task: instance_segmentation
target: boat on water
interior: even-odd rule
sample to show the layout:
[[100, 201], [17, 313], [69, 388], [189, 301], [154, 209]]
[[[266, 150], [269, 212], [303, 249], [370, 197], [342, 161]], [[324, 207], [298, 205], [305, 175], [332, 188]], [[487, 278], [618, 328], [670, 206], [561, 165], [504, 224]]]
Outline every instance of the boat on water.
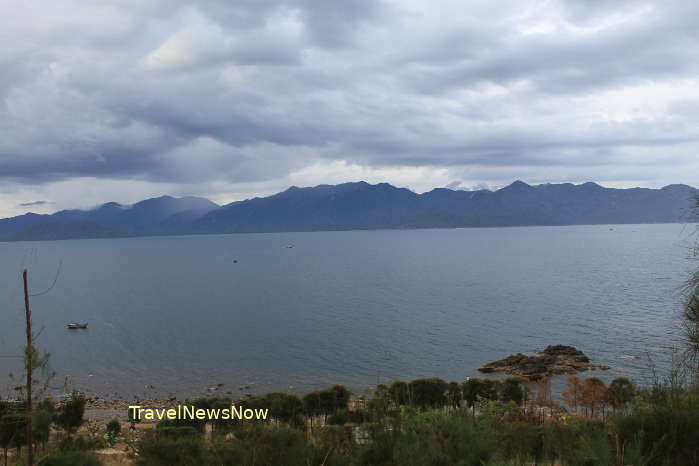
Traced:
[[67, 329], [86, 329], [88, 328], [88, 324], [87, 322], [85, 323], [68, 323], [67, 327], [69, 328]]

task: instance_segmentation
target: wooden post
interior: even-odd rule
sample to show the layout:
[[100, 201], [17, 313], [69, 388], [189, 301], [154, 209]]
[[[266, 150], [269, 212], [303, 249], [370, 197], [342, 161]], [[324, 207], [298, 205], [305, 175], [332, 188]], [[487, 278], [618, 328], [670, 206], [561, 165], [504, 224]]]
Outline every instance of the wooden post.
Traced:
[[32, 376], [33, 368], [32, 366], [33, 350], [31, 313], [29, 305], [28, 276], [27, 269], [23, 269], [24, 298], [26, 319], [26, 333], [27, 345], [26, 356], [27, 386], [27, 430], [26, 434], [28, 447], [28, 456], [27, 465], [33, 466], [33, 439], [32, 416]]

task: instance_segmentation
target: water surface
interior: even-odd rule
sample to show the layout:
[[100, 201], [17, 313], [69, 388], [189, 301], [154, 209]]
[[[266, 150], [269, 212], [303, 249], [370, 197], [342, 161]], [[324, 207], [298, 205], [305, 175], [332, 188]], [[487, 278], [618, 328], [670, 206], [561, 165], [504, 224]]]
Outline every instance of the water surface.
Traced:
[[[0, 244], [0, 387], [5, 394], [15, 383], [5, 375], [16, 371], [24, 333], [21, 269], [28, 266], [33, 293], [50, 286], [60, 260], [63, 266], [55, 287], [48, 293], [31, 299], [39, 347], [51, 353], [51, 366], [58, 372], [52, 387], [60, 392], [66, 376], [74, 387], [113, 397], [197, 395], [222, 382], [219, 392], [238, 394], [282, 390], [301, 392], [333, 383], [344, 383], [358, 391], [380, 382], [429, 376], [459, 381], [477, 374], [475, 367], [514, 352], [535, 352], [550, 344], [569, 344], [584, 350], [595, 362], [613, 367], [604, 376], [626, 375], [642, 382], [649, 374], [649, 356], [661, 372], [667, 369], [670, 347], [678, 345], [681, 285], [694, 265], [689, 253], [691, 226], [673, 224], [388, 231], [366, 231], [137, 238]], [[67, 321], [89, 321], [88, 331], [68, 331]]]

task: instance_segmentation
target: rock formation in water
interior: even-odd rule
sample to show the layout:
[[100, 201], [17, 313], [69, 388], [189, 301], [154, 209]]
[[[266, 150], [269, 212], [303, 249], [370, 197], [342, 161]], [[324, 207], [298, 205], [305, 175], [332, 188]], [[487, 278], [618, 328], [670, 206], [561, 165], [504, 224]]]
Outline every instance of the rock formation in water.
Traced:
[[548, 346], [544, 351], [534, 355], [514, 354], [503, 359], [488, 363], [478, 368], [479, 371], [484, 373], [503, 372], [523, 377], [532, 380], [538, 380], [545, 376], [560, 374], [574, 374], [580, 371], [593, 370], [608, 370], [608, 366], [592, 364], [587, 356], [581, 351], [572, 346], [558, 345]]

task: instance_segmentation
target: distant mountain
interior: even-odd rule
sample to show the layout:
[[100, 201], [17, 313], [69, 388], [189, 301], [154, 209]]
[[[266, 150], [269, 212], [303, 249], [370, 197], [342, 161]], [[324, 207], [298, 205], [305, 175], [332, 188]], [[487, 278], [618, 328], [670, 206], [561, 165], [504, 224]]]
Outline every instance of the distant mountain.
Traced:
[[441, 188], [420, 194], [384, 183], [373, 185], [363, 182], [302, 188], [292, 187], [285, 191], [272, 196], [231, 203], [208, 213], [192, 224], [192, 232], [205, 233], [271, 232], [398, 228], [463, 227], [636, 223], [661, 223], [689, 221], [692, 201], [697, 195], [697, 189], [684, 185], [672, 185], [658, 190], [641, 188], [623, 189], [605, 188], [594, 183], [574, 184], [548, 184], [531, 186], [521, 181], [517, 181], [497, 191], [464, 191]]
[[81, 234], [80, 238], [95, 237], [102, 237], [106, 234], [121, 236], [136, 236], [178, 234], [186, 227], [207, 213], [220, 207], [216, 204], [204, 198], [191, 197], [175, 198], [168, 196], [144, 200], [132, 205], [121, 205], [115, 202], [111, 202], [90, 210], [63, 210], [51, 215], [39, 215], [31, 213], [15, 217], [0, 220], [0, 240], [34, 240], [40, 232], [41, 239], [67, 239], [79, 236], [69, 236], [71, 229]]
[[0, 220], [0, 239], [15, 240], [84, 238], [111, 235], [143, 236], [148, 235], [202, 234], [369, 229], [484, 227], [528, 225], [554, 225], [693, 222], [692, 208], [698, 189], [684, 185], [672, 185], [659, 189], [634, 188], [628, 189], [605, 188], [595, 183], [529, 185], [519, 180], [506, 187], [495, 191], [484, 190], [466, 191], [440, 188], [421, 194], [385, 183], [373, 185], [361, 182], [303, 188], [293, 187], [272, 196], [235, 202], [221, 206], [202, 198], [189, 197], [175, 198], [167, 196], [145, 200], [130, 206], [109, 203], [92, 210], [64, 210], [51, 215], [28, 214]]

